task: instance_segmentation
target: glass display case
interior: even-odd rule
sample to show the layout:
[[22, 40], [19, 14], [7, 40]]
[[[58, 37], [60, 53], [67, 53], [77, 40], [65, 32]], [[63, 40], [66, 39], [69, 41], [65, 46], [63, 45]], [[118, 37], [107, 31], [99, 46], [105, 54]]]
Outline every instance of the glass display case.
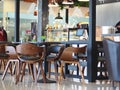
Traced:
[[67, 29], [53, 29], [45, 31], [47, 32], [47, 37], [46, 41], [60, 41], [58, 42], [62, 41], [66, 41], [79, 40], [87, 39], [88, 37], [87, 33], [85, 29], [71, 28]]
[[53, 29], [51, 30], [47, 30], [47, 41], [68, 41], [68, 30], [57, 29]]

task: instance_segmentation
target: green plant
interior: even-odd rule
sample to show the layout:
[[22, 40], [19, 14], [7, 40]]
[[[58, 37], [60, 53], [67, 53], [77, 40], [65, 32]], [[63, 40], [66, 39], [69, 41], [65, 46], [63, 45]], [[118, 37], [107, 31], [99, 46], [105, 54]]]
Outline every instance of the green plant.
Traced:
[[61, 3], [63, 2], [58, 3], [60, 8], [60, 9], [64, 9], [64, 7], [68, 6], [72, 8], [73, 7], [89, 7], [89, 2], [82, 2], [75, 0], [73, 5], [65, 5]]
[[41, 40], [45, 41], [46, 37], [47, 36], [42, 35], [41, 37], [40, 35]]

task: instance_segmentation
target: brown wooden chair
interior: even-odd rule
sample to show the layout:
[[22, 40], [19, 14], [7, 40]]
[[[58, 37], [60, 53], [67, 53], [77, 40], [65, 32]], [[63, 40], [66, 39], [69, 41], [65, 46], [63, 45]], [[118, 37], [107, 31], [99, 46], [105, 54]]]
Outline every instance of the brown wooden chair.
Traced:
[[16, 46], [16, 51], [18, 55], [19, 60], [22, 62], [21, 72], [22, 70], [21, 74], [22, 72], [21, 81], [23, 80], [24, 73], [25, 75], [25, 68], [27, 63], [29, 65], [34, 67], [31, 68], [32, 72], [33, 78], [35, 81], [36, 84], [37, 82], [37, 78], [38, 78], [40, 70], [39, 72], [38, 70], [38, 75], [37, 77], [37, 73], [36, 69], [37, 67], [36, 66], [37, 62], [40, 66], [41, 71], [43, 78], [44, 83], [45, 81], [45, 77], [42, 64], [43, 62], [44, 54], [43, 56], [44, 50], [44, 48], [42, 47], [38, 47], [37, 45], [29, 43], [23, 43], [21, 44]]
[[7, 54], [6, 53], [5, 48], [6, 44], [0, 44], [0, 69], [3, 69], [4, 71], [6, 64], [6, 63], [8, 60], [9, 55]]
[[64, 64], [77, 64], [78, 67], [81, 74], [82, 81], [84, 82], [84, 78], [81, 66], [79, 62], [79, 58], [75, 57], [76, 55], [77, 54], [78, 54], [81, 49], [80, 48], [72, 47], [68, 47], [66, 48], [65, 48], [61, 56], [60, 55], [61, 65], [60, 77], [60, 81], [61, 81], [63, 74], [63, 68]]
[[[87, 45], [79, 47], [79, 51], [77, 55], [74, 56], [74, 58], [78, 58], [79, 60], [79, 62], [81, 66], [83, 75], [84, 75], [85, 68], [87, 67]], [[74, 74], [74, 71], [77, 71], [77, 64], [69, 64], [68, 66], [68, 70], [72, 71], [71, 75], [72, 74]]]
[[54, 68], [56, 77], [56, 80], [58, 80], [58, 74], [57, 76], [58, 72], [58, 67], [59, 65], [57, 64], [60, 64], [59, 59], [64, 49], [64, 46], [58, 45], [52, 45], [54, 46], [50, 46], [47, 48], [48, 50], [47, 49], [48, 53], [47, 57], [48, 65], [48, 76], [50, 79], [51, 67], [52, 62], [54, 64]]
[[[15, 79], [16, 77], [16, 79], [15, 83], [16, 85], [19, 80], [19, 78], [17, 77], [19, 73], [17, 71], [19, 71], [19, 62], [15, 48], [16, 47], [10, 46], [6, 46], [5, 49], [7, 50], [5, 50], [7, 54], [8, 56], [9, 54], [7, 65], [6, 63], [6, 67], [3, 74], [2, 79], [3, 81], [4, 79], [6, 74], [9, 67], [11, 75], [15, 74], [14, 73], [13, 71], [16, 71], [15, 73], [16, 75]], [[17, 67], [16, 68], [16, 66], [17, 66]], [[17, 70], [14, 70], [15, 69]]]

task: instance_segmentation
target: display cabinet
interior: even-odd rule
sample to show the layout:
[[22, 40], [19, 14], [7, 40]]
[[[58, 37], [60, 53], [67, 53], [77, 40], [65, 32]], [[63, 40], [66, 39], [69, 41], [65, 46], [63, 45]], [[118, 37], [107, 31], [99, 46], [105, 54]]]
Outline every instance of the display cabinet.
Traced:
[[46, 41], [65, 41], [78, 40], [83, 39], [81, 40], [86, 39], [88, 39], [86, 37], [87, 33], [85, 29], [75, 28], [71, 28], [67, 29], [53, 29], [45, 31], [47, 32], [47, 37]]
[[52, 30], [47, 30], [47, 41], [68, 41], [68, 31], [67, 30], [57, 29], [50, 29]]

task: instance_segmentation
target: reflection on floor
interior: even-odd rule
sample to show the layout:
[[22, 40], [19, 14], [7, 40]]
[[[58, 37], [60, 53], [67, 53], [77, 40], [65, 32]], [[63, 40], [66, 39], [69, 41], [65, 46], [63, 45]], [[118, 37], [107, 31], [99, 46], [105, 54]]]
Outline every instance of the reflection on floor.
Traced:
[[[14, 77], [9, 75], [10, 74], [7, 74], [4, 81], [0, 80], [0, 90], [119, 90], [118, 85], [117, 85], [116, 89], [113, 89], [110, 82], [108, 81], [96, 81], [96, 83], [88, 83], [87, 79], [85, 84], [82, 84], [79, 79], [67, 78], [60, 83], [62, 84], [54, 83], [39, 83], [35, 84], [32, 80], [31, 76], [25, 76], [23, 82], [19, 82], [16, 86], [14, 82]], [[3, 75], [0, 75], [0, 79], [2, 76]]]

